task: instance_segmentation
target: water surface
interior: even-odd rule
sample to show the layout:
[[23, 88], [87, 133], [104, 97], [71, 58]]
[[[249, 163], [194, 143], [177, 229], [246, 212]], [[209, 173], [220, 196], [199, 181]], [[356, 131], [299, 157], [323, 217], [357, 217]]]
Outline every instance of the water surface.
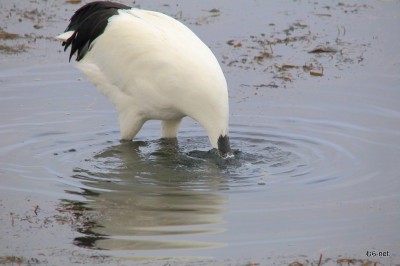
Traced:
[[[388, 55], [399, 42], [398, 37], [380, 29], [398, 23], [398, 2], [347, 6], [327, 3], [330, 9], [318, 4], [286, 1], [280, 7], [253, 2], [240, 13], [238, 2], [227, 6], [204, 3], [202, 7], [170, 6], [157, 5], [152, 7], [174, 15], [176, 10], [184, 10], [181, 19], [194, 29], [212, 48], [221, 62], [229, 83], [231, 112], [230, 137], [236, 156], [228, 160], [219, 159], [212, 150], [204, 130], [191, 119], [185, 119], [177, 141], [159, 139], [160, 124], [156, 121], [148, 122], [133, 142], [120, 143], [116, 113], [110, 103], [67, 62], [67, 55], [60, 54], [42, 59], [43, 64], [17, 62], [7, 65], [4, 60], [0, 75], [1, 93], [0, 162], [2, 213], [15, 213], [2, 218], [2, 233], [14, 241], [7, 244], [4, 237], [0, 239], [3, 256], [17, 253], [29, 258], [43, 253], [50, 264], [61, 250], [94, 250], [99, 255], [116, 259], [143, 260], [155, 264], [169, 261], [216, 262], [290, 262], [298, 258], [318, 259], [321, 253], [326, 258], [347, 257], [378, 260], [391, 263], [398, 257], [397, 251], [400, 241], [398, 232], [400, 196], [397, 165], [400, 154], [399, 94], [400, 80], [400, 59], [396, 53]], [[307, 36], [301, 40], [273, 45], [272, 58], [255, 59], [264, 44], [257, 38], [280, 39], [288, 35], [283, 29], [295, 25], [290, 36]], [[328, 39], [342, 52], [332, 55], [314, 55], [306, 52]], [[18, 234], [29, 238], [30, 232], [38, 230], [50, 244], [38, 243], [32, 239], [23, 244], [12, 236], [18, 224]], [[275, 65], [314, 66], [314, 72], [324, 71], [322, 77], [310, 75], [304, 68], [293, 67], [282, 73]], [[364, 255], [370, 250], [389, 251], [390, 257], [371, 258]], [[37, 225], [30, 231], [23, 217], [29, 212], [30, 222]], [[26, 202], [28, 211], [22, 211], [14, 201]], [[208, 12], [213, 7], [218, 8], [221, 14], [212, 16]], [[39, 213], [34, 216], [30, 207], [40, 205]], [[47, 244], [56, 246], [51, 253], [44, 251]], [[242, 46], [233, 47], [227, 44], [228, 39]], [[52, 242], [53, 230], [61, 233]], [[46, 217], [54, 229], [45, 226]], [[325, 32], [330, 26], [336, 32]], [[350, 22], [363, 21], [363, 26]], [[225, 35], [220, 34], [222, 28], [226, 29]], [[385, 12], [386, 18], [377, 18]], [[57, 45], [49, 41], [51, 48]]]

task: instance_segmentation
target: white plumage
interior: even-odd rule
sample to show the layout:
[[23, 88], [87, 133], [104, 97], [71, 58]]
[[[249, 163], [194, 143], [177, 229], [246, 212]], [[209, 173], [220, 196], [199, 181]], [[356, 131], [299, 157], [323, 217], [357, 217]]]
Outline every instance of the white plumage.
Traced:
[[199, 122], [207, 131], [212, 147], [218, 149], [223, 156], [229, 155], [230, 151], [228, 132], [229, 109], [227, 84], [223, 73], [217, 60], [211, 51], [193, 32], [180, 22], [162, 13], [132, 8], [109, 2], [92, 2], [79, 9], [71, 19], [71, 22], [65, 33], [56, 37], [63, 41], [66, 48], [71, 45], [71, 56], [77, 51], [77, 66], [101, 92], [109, 98], [118, 110], [121, 135], [122, 139], [129, 140], [133, 139], [145, 122], [153, 119], [162, 121], [162, 138], [176, 138], [182, 117], [188, 116]]

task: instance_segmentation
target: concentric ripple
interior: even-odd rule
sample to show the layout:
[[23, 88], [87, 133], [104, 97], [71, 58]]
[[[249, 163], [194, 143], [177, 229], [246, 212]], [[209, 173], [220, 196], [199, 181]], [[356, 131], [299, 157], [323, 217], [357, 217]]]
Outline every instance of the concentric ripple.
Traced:
[[[263, 115], [241, 114], [231, 116], [230, 137], [235, 157], [226, 160], [219, 158], [210, 147], [209, 141], [202, 128], [190, 119], [184, 121], [178, 140], [159, 139], [159, 122], [149, 122], [133, 142], [120, 143], [115, 113], [111, 105], [85, 82], [80, 81], [75, 72], [63, 69], [53, 73], [47, 68], [60, 67], [56, 65], [35, 69], [24, 69], [29, 74], [13, 85], [7, 85], [3, 92], [7, 98], [0, 128], [2, 143], [0, 150], [2, 182], [0, 188], [54, 196], [60, 199], [59, 212], [74, 217], [74, 229], [81, 234], [73, 240], [75, 245], [86, 248], [117, 251], [193, 250], [246, 244], [285, 243], [294, 239], [311, 241], [339, 235], [320, 225], [318, 235], [313, 230], [316, 225], [303, 220], [300, 231], [284, 227], [285, 221], [294, 215], [301, 221], [316, 211], [322, 212], [327, 208], [337, 212], [339, 202], [344, 200], [348, 203], [378, 201], [399, 197], [390, 188], [370, 189], [370, 184], [378, 188], [378, 176], [390, 179], [394, 176], [387, 172], [383, 161], [380, 168], [370, 165], [376, 162], [365, 149], [373, 149], [378, 152], [388, 148], [388, 142], [398, 133], [384, 128], [374, 129], [347, 120], [314, 118], [301, 115]], [[249, 221], [264, 221], [256, 224], [260, 234], [251, 229], [245, 234], [235, 234]], [[341, 235], [358, 232], [344, 220], [339, 221], [342, 227]], [[385, 112], [386, 120], [397, 120], [398, 113]], [[388, 141], [381, 142], [370, 136], [385, 135]], [[11, 96], [14, 89], [19, 89], [19, 96]], [[399, 147], [392, 147], [393, 154], [399, 154]], [[371, 118], [384, 116], [369, 112]], [[60, 81], [53, 80], [58, 72]], [[7, 84], [8, 76], [1, 77]]]

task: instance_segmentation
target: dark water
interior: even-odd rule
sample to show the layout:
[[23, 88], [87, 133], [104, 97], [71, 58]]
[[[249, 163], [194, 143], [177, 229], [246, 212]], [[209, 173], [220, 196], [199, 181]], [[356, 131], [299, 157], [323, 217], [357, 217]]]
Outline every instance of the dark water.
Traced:
[[[149, 122], [133, 142], [120, 143], [116, 114], [111, 105], [68, 63], [51, 61], [41, 65], [18, 65], [2, 70], [0, 74], [1, 93], [0, 158], [1, 191], [35, 194], [56, 200], [59, 213], [73, 218], [72, 229], [78, 233], [71, 241], [75, 247], [98, 250], [106, 255], [139, 259], [168, 258], [266, 259], [274, 254], [315, 256], [321, 253], [364, 258], [367, 250], [387, 250], [395, 258], [400, 240], [398, 232], [400, 194], [399, 190], [400, 122], [400, 66], [398, 58], [378, 61], [383, 55], [378, 48], [371, 47], [364, 63], [346, 61], [341, 58], [318, 58], [324, 62], [328, 75], [318, 79], [301, 72], [290, 82], [279, 84], [279, 88], [257, 86], [270, 81], [264, 68], [282, 59], [245, 69], [239, 65], [223, 64], [230, 86], [231, 119], [230, 136], [236, 157], [224, 160], [215, 155], [202, 128], [190, 119], [185, 119], [177, 141], [159, 139], [159, 122]], [[226, 62], [237, 55], [237, 49], [227, 53], [226, 43], [216, 43], [214, 49]], [[357, 58], [360, 47], [354, 45], [347, 58]], [[387, 45], [369, 40], [368, 46]], [[277, 46], [275, 53], [289, 48]], [[198, 26], [199, 34], [208, 27]], [[292, 54], [287, 61], [299, 59]]]

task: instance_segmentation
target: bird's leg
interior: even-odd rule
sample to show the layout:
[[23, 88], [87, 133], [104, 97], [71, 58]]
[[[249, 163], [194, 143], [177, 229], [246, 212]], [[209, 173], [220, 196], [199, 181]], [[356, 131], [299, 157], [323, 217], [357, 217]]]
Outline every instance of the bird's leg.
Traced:
[[136, 135], [142, 127], [145, 121], [137, 116], [134, 115], [127, 112], [125, 112], [119, 114], [120, 132], [121, 136], [121, 140], [132, 140]]
[[162, 138], [176, 138], [179, 127], [181, 122], [181, 117], [180, 119], [172, 120], [166, 120], [162, 121]]

